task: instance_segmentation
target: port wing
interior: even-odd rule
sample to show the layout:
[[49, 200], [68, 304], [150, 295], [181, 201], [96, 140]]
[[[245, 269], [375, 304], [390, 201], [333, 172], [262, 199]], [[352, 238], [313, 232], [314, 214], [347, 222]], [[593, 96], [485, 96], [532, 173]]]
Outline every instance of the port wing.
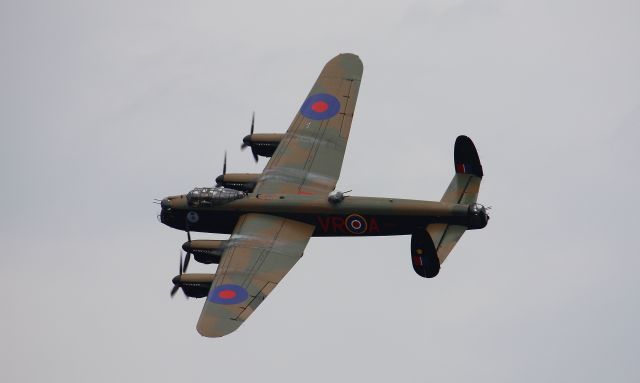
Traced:
[[201, 335], [209, 337], [218, 337], [226, 335], [236, 330], [253, 312], [271, 292], [301, 257], [315, 227], [301, 222], [269, 215], [251, 213], [243, 215], [238, 222], [223, 254], [197, 325], [197, 330]]

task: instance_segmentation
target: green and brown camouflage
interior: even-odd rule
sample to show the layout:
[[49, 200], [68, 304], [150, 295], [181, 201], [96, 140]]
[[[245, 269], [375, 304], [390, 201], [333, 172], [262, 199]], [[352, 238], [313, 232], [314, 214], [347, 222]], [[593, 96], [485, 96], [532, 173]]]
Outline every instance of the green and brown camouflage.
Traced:
[[442, 263], [465, 230], [484, 228], [488, 221], [487, 210], [476, 202], [483, 171], [474, 145], [467, 136], [458, 136], [454, 148], [455, 175], [440, 202], [389, 198], [349, 196], [334, 190], [339, 176], [350, 130], [363, 69], [360, 59], [352, 54], [341, 54], [327, 63], [285, 134], [254, 134], [252, 121], [251, 134], [244, 138], [244, 146], [250, 146], [256, 159], [258, 155], [271, 157], [262, 174], [226, 174], [226, 159], [223, 174], [216, 179], [219, 186], [196, 188], [187, 194], [168, 197], [162, 200], [161, 222], [171, 227], [186, 231], [231, 234], [230, 240], [190, 240], [182, 246], [187, 253], [185, 269], [191, 253], [201, 263], [219, 263], [216, 274], [184, 274], [181, 260], [180, 275], [174, 278], [173, 294], [181, 287], [187, 296], [207, 297], [197, 327], [199, 334], [210, 337], [223, 336], [237, 329], [275, 287], [302, 255], [310, 236], [366, 236], [411, 235], [411, 262], [417, 275], [429, 278], [436, 276]]

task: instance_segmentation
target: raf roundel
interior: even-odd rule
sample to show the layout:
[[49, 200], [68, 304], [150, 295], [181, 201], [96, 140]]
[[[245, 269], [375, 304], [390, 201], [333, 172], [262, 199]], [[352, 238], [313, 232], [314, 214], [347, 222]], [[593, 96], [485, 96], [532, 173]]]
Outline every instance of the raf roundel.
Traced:
[[353, 234], [362, 234], [366, 232], [368, 227], [367, 222], [363, 217], [357, 214], [352, 214], [346, 218], [345, 223], [346, 229]]
[[227, 284], [218, 286], [209, 292], [208, 300], [214, 303], [231, 305], [232, 304], [236, 304], [244, 302], [249, 296], [248, 292], [242, 287], [238, 285], [231, 284]]
[[197, 223], [199, 220], [199, 216], [197, 212], [193, 211], [189, 211], [186, 217], [189, 222], [192, 223]]
[[335, 96], [324, 93], [319, 93], [310, 96], [305, 100], [300, 110], [300, 112], [303, 116], [312, 120], [323, 120], [328, 119], [336, 115], [340, 110], [340, 102]]

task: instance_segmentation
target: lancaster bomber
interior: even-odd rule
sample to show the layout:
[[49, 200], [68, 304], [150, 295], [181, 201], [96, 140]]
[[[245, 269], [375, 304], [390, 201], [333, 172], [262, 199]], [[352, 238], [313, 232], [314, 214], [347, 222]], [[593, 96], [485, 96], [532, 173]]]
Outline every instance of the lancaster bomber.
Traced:
[[[266, 298], [301, 257], [310, 237], [411, 235], [410, 258], [414, 270], [420, 277], [431, 278], [438, 274], [442, 263], [466, 230], [485, 228], [489, 219], [486, 208], [476, 202], [483, 171], [475, 146], [467, 136], [457, 136], [454, 148], [455, 175], [440, 201], [431, 201], [353, 196], [335, 189], [345, 152], [363, 71], [362, 61], [355, 54], [340, 54], [326, 64], [285, 134], [259, 134], [252, 132], [243, 139], [243, 147], [249, 147], [256, 161], [261, 156], [270, 158], [261, 174], [232, 174], [226, 172], [226, 155], [223, 174], [216, 178], [216, 186], [195, 188], [185, 195], [170, 196], [161, 201], [160, 221], [164, 224], [187, 233], [188, 241], [182, 245], [186, 255], [184, 266], [180, 257], [180, 274], [173, 279], [172, 297], [180, 288], [189, 297], [207, 297], [196, 330], [205, 337], [220, 337], [235, 331]], [[215, 274], [185, 274], [191, 254], [197, 262], [219, 265]], [[231, 234], [229, 240], [191, 240], [191, 232]]]

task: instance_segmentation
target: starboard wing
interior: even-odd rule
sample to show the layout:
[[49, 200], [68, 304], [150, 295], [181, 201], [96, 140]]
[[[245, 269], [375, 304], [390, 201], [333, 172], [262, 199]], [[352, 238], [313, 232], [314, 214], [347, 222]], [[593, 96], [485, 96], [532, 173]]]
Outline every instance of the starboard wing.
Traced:
[[340, 172], [349, 134], [363, 70], [363, 66], [358, 56], [351, 54], [340, 54], [326, 64], [293, 121], [261, 175], [254, 190], [257, 193], [317, 194], [330, 192], [335, 188]]
[[223, 254], [196, 328], [200, 334], [207, 337], [219, 337], [230, 333], [237, 329], [255, 310], [295, 264], [301, 256], [315, 227], [301, 222], [269, 215], [249, 213], [240, 217], [229, 242]]

